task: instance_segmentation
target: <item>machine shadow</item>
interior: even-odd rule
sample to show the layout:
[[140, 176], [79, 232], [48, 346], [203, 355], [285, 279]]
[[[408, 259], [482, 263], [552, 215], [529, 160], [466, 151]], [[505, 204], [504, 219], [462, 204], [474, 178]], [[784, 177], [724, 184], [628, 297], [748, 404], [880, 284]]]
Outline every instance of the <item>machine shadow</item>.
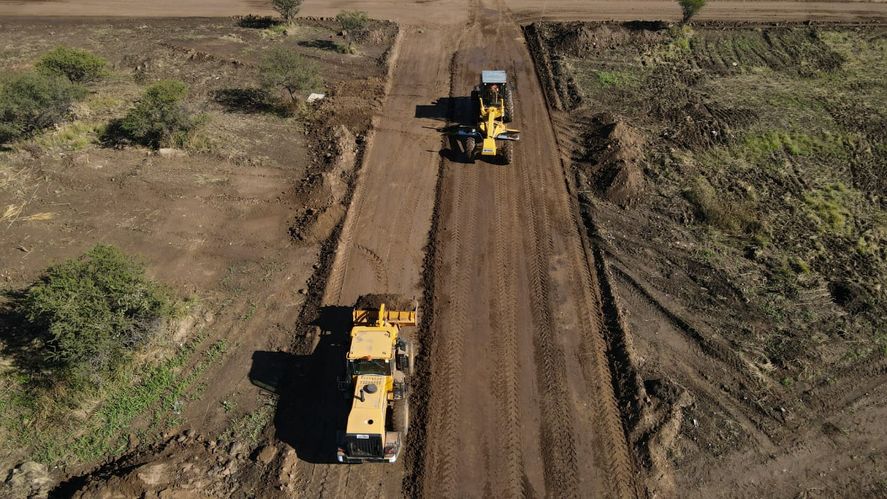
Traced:
[[310, 355], [295, 355], [283, 352], [256, 351], [253, 355], [253, 360], [249, 376], [252, 384], [278, 394], [278, 403], [274, 421], [277, 438], [293, 447], [300, 460], [316, 464], [336, 463], [337, 432], [345, 428], [351, 400], [338, 388], [338, 381], [345, 376], [344, 361], [347, 350], [347, 337], [351, 324], [351, 307], [322, 307], [318, 320], [313, 324], [318, 330], [315, 347]]
[[455, 97], [442, 97], [438, 99], [431, 105], [417, 105], [415, 117], [439, 120], [448, 123], [447, 125], [436, 129], [446, 136], [446, 143], [439, 153], [443, 158], [456, 163], [468, 163], [464, 150], [464, 142], [452, 134], [461, 126], [474, 125], [473, 105], [470, 96], [459, 96]]

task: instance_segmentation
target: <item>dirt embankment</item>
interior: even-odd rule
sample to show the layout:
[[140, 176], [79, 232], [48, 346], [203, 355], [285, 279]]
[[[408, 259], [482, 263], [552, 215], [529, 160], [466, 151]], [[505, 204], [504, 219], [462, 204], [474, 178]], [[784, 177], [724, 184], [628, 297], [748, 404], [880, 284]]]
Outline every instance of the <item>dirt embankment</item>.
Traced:
[[[736, 495], [884, 494], [884, 449], [873, 421], [885, 412], [885, 337], [879, 331], [884, 315], [885, 254], [881, 250], [885, 211], [882, 182], [875, 180], [884, 163], [884, 128], [871, 125], [885, 117], [877, 105], [887, 91], [878, 73], [884, 66], [884, 26], [878, 23], [781, 25], [715, 22], [683, 27], [661, 23], [536, 23], [524, 29], [549, 101], [561, 146], [573, 162], [570, 167], [594, 249], [605, 263], [600, 282], [612, 291], [614, 309], [623, 319], [628, 347], [614, 369], [623, 417], [650, 494], [682, 492], [701, 496], [731, 488]], [[868, 441], [865, 451], [853, 446]]]

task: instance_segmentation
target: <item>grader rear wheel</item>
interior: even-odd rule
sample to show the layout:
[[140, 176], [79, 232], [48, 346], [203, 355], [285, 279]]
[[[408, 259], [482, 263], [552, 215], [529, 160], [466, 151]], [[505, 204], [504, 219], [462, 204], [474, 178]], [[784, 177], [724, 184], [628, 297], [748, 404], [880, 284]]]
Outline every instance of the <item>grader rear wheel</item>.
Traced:
[[514, 97], [512, 92], [511, 87], [506, 85], [503, 92], [503, 103], [504, 107], [503, 114], [503, 122], [508, 123], [512, 121], [514, 114]]
[[392, 429], [401, 433], [401, 438], [404, 439], [409, 429], [409, 413], [408, 400], [405, 396], [403, 400], [395, 401], [392, 410]]

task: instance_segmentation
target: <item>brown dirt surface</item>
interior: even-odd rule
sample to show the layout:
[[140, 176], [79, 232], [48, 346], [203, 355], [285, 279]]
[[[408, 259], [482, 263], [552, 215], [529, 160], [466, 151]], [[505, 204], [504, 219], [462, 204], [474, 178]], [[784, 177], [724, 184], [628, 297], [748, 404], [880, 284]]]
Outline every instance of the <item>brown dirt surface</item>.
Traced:
[[[623, 417], [650, 495], [731, 496], [877, 496], [885, 494], [883, 429], [873, 422], [885, 414], [885, 338], [882, 331], [887, 271], [882, 245], [885, 208], [881, 195], [884, 154], [883, 109], [876, 109], [887, 91], [883, 82], [885, 30], [881, 23], [792, 25], [735, 24], [718, 22], [683, 28], [662, 23], [538, 23], [526, 29], [551, 105], [564, 111], [553, 114], [560, 143], [570, 158], [585, 221], [595, 252], [605, 260], [604, 288], [611, 288], [619, 326], [629, 341], [616, 379]], [[620, 127], [644, 131], [644, 155], [634, 156], [647, 190], [628, 208], [609, 197], [594, 172], [614, 155], [612, 134]], [[855, 111], [857, 121], [844, 118]]]
[[[97, 243], [114, 244], [143, 261], [152, 277], [194, 300], [188, 316], [179, 324], [169, 345], [146, 355], [148, 360], [187, 344], [191, 352], [176, 376], [181, 376], [180, 398], [157, 404], [130, 424], [129, 446], [149, 445], [160, 431], [194, 427], [221, 440], [242, 439], [248, 453], [256, 437], [273, 417], [272, 401], [249, 381], [255, 352], [274, 351], [291, 347], [293, 323], [308, 296], [307, 289], [326, 240], [342, 220], [374, 110], [385, 93], [387, 55], [397, 30], [390, 22], [373, 24], [377, 38], [361, 44], [361, 56], [342, 55], [315, 42], [339, 39], [329, 20], [305, 20], [288, 37], [259, 28], [240, 27], [236, 20], [167, 19], [150, 21], [74, 19], [2, 20], [0, 43], [4, 48], [3, 70], [27, 70], [41, 53], [60, 44], [83, 48], [109, 59], [110, 76], [89, 87], [90, 93], [57, 128], [5, 148], [0, 159], [0, 214], [5, 214], [0, 230], [0, 281], [4, 290], [19, 290], [35, 280], [46, 266], [77, 255]], [[152, 151], [137, 147], [103, 147], [99, 142], [102, 125], [123, 115], [146, 85], [161, 78], [179, 78], [189, 85], [188, 104], [207, 118], [183, 150]], [[318, 63], [328, 97], [301, 116], [285, 116], [270, 106], [258, 90], [257, 61], [263, 51], [275, 45], [285, 45]], [[91, 469], [99, 455], [71, 456], [73, 440], [85, 425], [77, 414], [66, 421], [66, 439], [51, 444], [62, 453], [50, 471], [55, 480]], [[2, 447], [0, 462], [4, 472], [45, 444]], [[291, 237], [298, 231], [313, 235], [302, 242]]]
[[[683, 248], [699, 234], [683, 225], [701, 221], [707, 197], [660, 191], [667, 177], [650, 178], [650, 165], [664, 150], [720, 147], [760, 116], [740, 102], [715, 106], [687, 87], [702, 82], [705, 72], [730, 73], [734, 56], [755, 60], [766, 70], [801, 78], [841, 66], [838, 59], [821, 49], [820, 40], [788, 30], [770, 38], [765, 25], [749, 26], [750, 44], [718, 41], [713, 27], [708, 60], [700, 55], [690, 68], [654, 73], [657, 95], [630, 109], [659, 123], [641, 122], [614, 103], [609, 118], [590, 112], [574, 116], [557, 112], [595, 99], [568, 59], [600, 57], [617, 66], [627, 61], [656, 67], [684, 48], [663, 36], [661, 24], [606, 25], [583, 32], [550, 26], [521, 31], [518, 21], [539, 18], [678, 18], [672, 1], [631, 2], [448, 0], [404, 4], [372, 1], [306, 2], [303, 15], [330, 15], [348, 7], [403, 23], [394, 51], [375, 54], [380, 62], [391, 61], [387, 78], [367, 70], [367, 63], [324, 50], [323, 38], [304, 33], [300, 46], [342, 71], [341, 89], [367, 89], [379, 108], [328, 109], [339, 121], [373, 119], [355, 133], [357, 169], [344, 173], [349, 189], [339, 205], [348, 210], [325, 242], [301, 247], [313, 272], [296, 307], [259, 312], [262, 321], [274, 320], [280, 335], [252, 327], [229, 370], [217, 371], [211, 391], [246, 382], [244, 351], [252, 354], [251, 380], [263, 370], [278, 396], [276, 405], [244, 404], [274, 411], [267, 427], [247, 411], [225, 438], [207, 439], [184, 434], [152, 446], [142, 445], [116, 461], [65, 482], [59, 494], [80, 489], [86, 497], [118, 489], [161, 494], [190, 493], [199, 485], [217, 494], [274, 497], [710, 496], [853, 492], [868, 496], [881, 491], [884, 451], [878, 423], [884, 416], [883, 361], [873, 356], [862, 358], [858, 369], [829, 386], [827, 375], [786, 388], [756, 343], [732, 333], [751, 307], [723, 269], [688, 259]], [[367, 292], [422, 296], [422, 325], [405, 333], [418, 348], [417, 373], [411, 381], [411, 428], [403, 457], [393, 465], [342, 466], [335, 463], [335, 434], [344, 427], [349, 405], [334, 382], [341, 377], [352, 303]], [[441, 126], [469, 122], [467, 96], [482, 68], [505, 68], [516, 90], [516, 127], [523, 131], [511, 165], [460, 162], [460, 143], [440, 138]], [[884, 16], [884, 3], [742, 2], [712, 2], [702, 18], [764, 20], [852, 19]], [[301, 180], [289, 225], [296, 235], [336, 205], [326, 172], [342, 149], [330, 140], [309, 151], [324, 166]], [[242, 3], [131, 6], [127, 15], [231, 15]], [[107, 5], [3, 2], [0, 11], [26, 16], [54, 7], [57, 14], [108, 14]], [[185, 417], [207, 435], [223, 431], [221, 410], [199, 405]], [[871, 303], [866, 288], [850, 281], [828, 288], [850, 309]], [[257, 305], [269, 303], [268, 290], [292, 291], [292, 279], [269, 279], [253, 286]], [[872, 135], [883, 129], [871, 107], [855, 102], [857, 113], [836, 113], [836, 122], [858, 114]], [[189, 46], [172, 51], [200, 61], [215, 51]], [[828, 212], [838, 194], [828, 191], [808, 202]], [[668, 208], [669, 198], [688, 202], [653, 218], [649, 203]], [[835, 310], [816, 285], [808, 304]], [[219, 57], [250, 63], [219, 40]], [[573, 40], [560, 55], [551, 32]], [[629, 83], [615, 75], [590, 74], [594, 81]], [[192, 467], [171, 482], [162, 470]], [[229, 271], [236, 283], [256, 269]], [[781, 47], [776, 58], [761, 49], [763, 43]], [[767, 324], [759, 313], [750, 324], [760, 332]], [[874, 189], [880, 177], [860, 170]], [[178, 270], [197, 268], [197, 261], [184, 261]], [[331, 122], [317, 128], [332, 138]], [[610, 193], [617, 205], [593, 195]], [[712, 194], [701, 180], [696, 191]], [[134, 29], [155, 21], [137, 20]]]

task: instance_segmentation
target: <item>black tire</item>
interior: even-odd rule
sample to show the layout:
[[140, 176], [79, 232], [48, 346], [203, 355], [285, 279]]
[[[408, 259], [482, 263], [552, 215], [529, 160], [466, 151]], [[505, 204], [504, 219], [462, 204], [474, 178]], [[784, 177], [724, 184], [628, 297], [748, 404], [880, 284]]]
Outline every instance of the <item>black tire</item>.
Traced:
[[464, 143], [465, 150], [464, 150], [466, 162], [473, 163], [475, 159], [476, 141], [474, 137], [467, 137]]
[[408, 363], [406, 374], [410, 377], [414, 375], [415, 371], [415, 355], [413, 346], [410, 342], [406, 342], [406, 347]]
[[510, 141], [506, 141], [500, 146], [499, 151], [500, 159], [503, 165], [508, 165], [512, 163], [513, 157], [513, 152], [512, 145]]
[[401, 433], [402, 442], [405, 438], [409, 428], [409, 413], [408, 398], [403, 399], [395, 402], [392, 408], [392, 417], [391, 426], [393, 430]]
[[480, 105], [480, 93], [476, 90], [471, 92], [471, 114], [470, 123], [476, 123], [480, 121], [481, 106]]
[[506, 85], [503, 91], [503, 103], [504, 107], [503, 116], [503, 120], [505, 123], [509, 123], [513, 120], [514, 112], [514, 99], [512, 91], [510, 86]]

